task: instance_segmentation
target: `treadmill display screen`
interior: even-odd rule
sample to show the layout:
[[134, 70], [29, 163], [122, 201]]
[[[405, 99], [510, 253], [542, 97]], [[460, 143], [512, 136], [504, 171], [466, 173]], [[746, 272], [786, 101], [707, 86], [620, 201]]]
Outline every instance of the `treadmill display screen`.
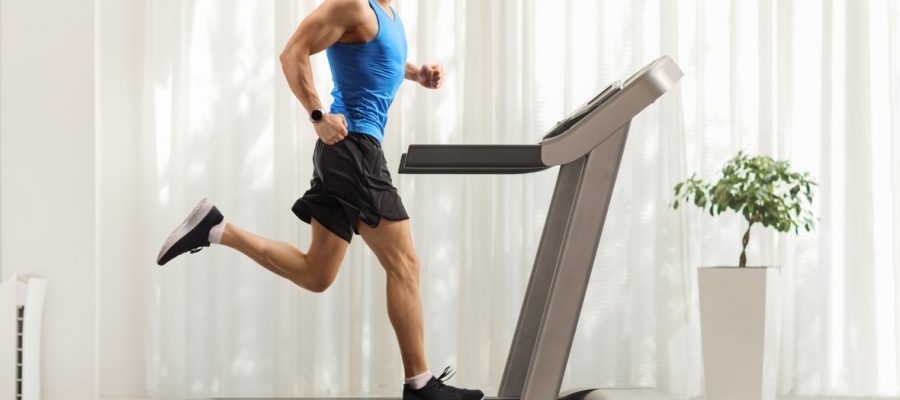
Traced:
[[565, 132], [591, 112], [601, 105], [619, 91], [623, 86], [622, 81], [615, 81], [596, 96], [570, 114], [564, 119], [558, 122], [554, 127], [543, 139], [547, 139], [555, 137]]

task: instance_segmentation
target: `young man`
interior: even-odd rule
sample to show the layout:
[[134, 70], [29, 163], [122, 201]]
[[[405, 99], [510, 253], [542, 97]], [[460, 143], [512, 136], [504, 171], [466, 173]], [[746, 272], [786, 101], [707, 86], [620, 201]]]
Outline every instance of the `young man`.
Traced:
[[[377, 257], [387, 275], [388, 314], [398, 340], [406, 376], [402, 396], [408, 400], [479, 400], [484, 397], [481, 391], [455, 388], [444, 383], [449, 377], [449, 367], [438, 378], [432, 375], [425, 362], [422, 313], [418, 287], [419, 265], [410, 234], [408, 216], [391, 178], [380, 144], [383, 139], [388, 110], [404, 77], [430, 89], [440, 88], [444, 69], [438, 65], [417, 66], [406, 61], [407, 45], [402, 22], [387, 0], [327, 0], [304, 19], [287, 44], [280, 58], [285, 75], [292, 91], [309, 114], [314, 130], [319, 137], [313, 154], [314, 172], [311, 187], [293, 206], [293, 212], [303, 221], [311, 224], [312, 240], [308, 251], [304, 253], [292, 245], [253, 234], [225, 221], [221, 213], [206, 199], [202, 200], [165, 242], [156, 262], [161, 265], [188, 251], [194, 253], [213, 242], [238, 250], [265, 268], [310, 291], [323, 292], [332, 284], [354, 233], [359, 234]], [[325, 111], [313, 83], [310, 56], [326, 50], [334, 82], [333, 101], [329, 112]]]

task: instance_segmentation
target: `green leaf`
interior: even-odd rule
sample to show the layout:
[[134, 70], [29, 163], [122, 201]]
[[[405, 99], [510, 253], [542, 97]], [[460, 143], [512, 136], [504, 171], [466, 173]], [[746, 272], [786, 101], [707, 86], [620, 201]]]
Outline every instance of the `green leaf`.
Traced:
[[812, 209], [813, 199], [812, 187], [818, 184], [812, 180], [810, 173], [793, 171], [789, 160], [776, 160], [766, 156], [753, 156], [741, 150], [733, 157], [725, 162], [721, 168], [718, 180], [706, 183], [694, 173], [686, 180], [674, 186], [675, 200], [672, 205], [675, 210], [684, 202], [691, 203], [707, 212], [712, 216], [720, 215], [726, 211], [730, 210], [744, 217], [750, 225], [757, 222], [781, 232], [793, 232], [798, 235], [801, 226], [808, 232], [814, 228]]

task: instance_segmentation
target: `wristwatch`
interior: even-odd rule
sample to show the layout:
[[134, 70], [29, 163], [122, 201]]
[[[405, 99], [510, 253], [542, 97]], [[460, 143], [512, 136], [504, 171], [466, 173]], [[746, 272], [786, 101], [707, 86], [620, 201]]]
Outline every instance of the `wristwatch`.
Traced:
[[310, 118], [310, 122], [315, 123], [316, 123], [320, 122], [323, 118], [324, 114], [325, 114], [323, 110], [319, 109], [318, 109], [311, 111]]

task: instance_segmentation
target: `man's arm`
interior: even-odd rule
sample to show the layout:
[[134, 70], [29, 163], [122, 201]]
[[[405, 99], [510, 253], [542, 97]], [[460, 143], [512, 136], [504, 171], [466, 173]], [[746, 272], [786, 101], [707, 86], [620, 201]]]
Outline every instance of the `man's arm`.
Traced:
[[423, 64], [421, 68], [410, 62], [407, 61], [405, 71], [405, 79], [417, 82], [427, 88], [436, 89], [441, 87], [443, 76], [443, 66], [436, 64]]
[[[327, 0], [304, 19], [286, 45], [280, 57], [283, 71], [292, 91], [308, 113], [323, 107], [314, 85], [310, 60], [310, 56], [320, 52], [337, 42], [354, 25], [354, 18], [358, 16], [359, 2], [355, 0]], [[328, 144], [335, 143], [347, 136], [346, 123], [342, 115], [326, 114], [320, 122], [314, 125], [317, 134]]]

